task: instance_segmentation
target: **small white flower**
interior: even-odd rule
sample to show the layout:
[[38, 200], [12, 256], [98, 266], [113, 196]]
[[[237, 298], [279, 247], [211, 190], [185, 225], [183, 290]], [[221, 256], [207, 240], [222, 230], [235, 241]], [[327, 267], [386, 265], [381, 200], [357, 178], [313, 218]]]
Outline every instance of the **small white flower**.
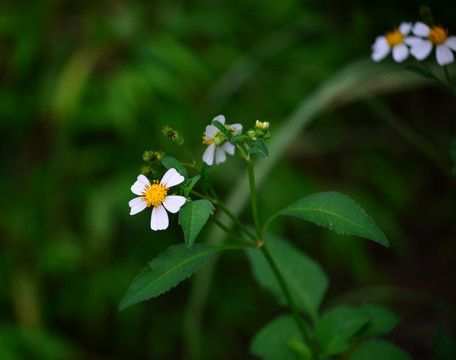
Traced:
[[173, 167], [165, 173], [160, 182], [154, 180], [152, 185], [145, 175], [139, 175], [136, 182], [132, 185], [131, 190], [134, 194], [142, 196], [132, 199], [129, 203], [130, 209], [130, 215], [136, 214], [148, 207], [153, 206], [151, 218], [151, 229], [155, 231], [158, 230], [164, 230], [168, 227], [169, 223], [168, 215], [166, 210], [172, 213], [176, 213], [186, 203], [186, 198], [178, 195], [167, 195], [169, 188], [184, 182], [184, 177], [179, 174]]
[[439, 65], [443, 66], [454, 62], [454, 56], [451, 50], [456, 51], [456, 36], [448, 36], [448, 31], [441, 26], [436, 26], [430, 27], [421, 22], [417, 22], [414, 26], [412, 32], [418, 37], [410, 37], [406, 39], [406, 43], [411, 46], [410, 53], [418, 60], [423, 60], [428, 57], [431, 52], [434, 44], [436, 48], [436, 60]]
[[403, 62], [408, 58], [409, 54], [409, 50], [404, 41], [406, 37], [411, 31], [412, 25], [410, 22], [402, 22], [399, 27], [390, 32], [386, 32], [384, 36], [378, 36], [372, 46], [373, 51], [371, 55], [372, 59], [377, 62], [385, 58], [390, 52], [392, 49], [392, 55], [393, 59], [397, 62]]
[[[215, 161], [217, 165], [226, 161], [226, 153], [234, 155], [235, 150], [235, 146], [228, 141], [223, 133], [219, 131], [217, 127], [213, 125], [208, 125], [204, 134], [203, 139], [203, 143], [208, 146], [203, 155], [203, 160], [207, 165], [212, 166], [214, 159], [214, 153], [215, 155]], [[213, 119], [213, 121], [217, 121], [224, 125], [227, 130], [234, 134], [242, 132], [242, 124], [237, 124], [225, 125], [225, 118], [222, 114]]]
[[269, 128], [269, 122], [261, 122], [258, 120], [257, 119], [255, 125], [258, 129], [259, 128], [266, 130]]

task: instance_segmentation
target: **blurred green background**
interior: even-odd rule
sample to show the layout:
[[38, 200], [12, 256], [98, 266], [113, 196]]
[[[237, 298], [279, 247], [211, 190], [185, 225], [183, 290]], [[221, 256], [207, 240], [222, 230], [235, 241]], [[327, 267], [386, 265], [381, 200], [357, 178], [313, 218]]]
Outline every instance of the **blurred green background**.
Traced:
[[[141, 168], [143, 150], [162, 150], [177, 158], [181, 154], [161, 136], [161, 127], [166, 124], [181, 131], [195, 157], [200, 159], [205, 148], [200, 140], [205, 127], [214, 116], [224, 113], [229, 123], [241, 122], [248, 128], [257, 119], [271, 122], [271, 136], [314, 91], [348, 64], [364, 59], [369, 66], [370, 47], [376, 36], [406, 20], [419, 20], [418, 1], [276, 1], [71, 1], [41, 0], [30, 2], [3, 1], [0, 5], [0, 199], [0, 359], [191, 359], [191, 342], [201, 340], [201, 359], [248, 359], [249, 340], [263, 325], [285, 310], [254, 283], [247, 261], [240, 251], [220, 257], [200, 319], [202, 330], [182, 332], [194, 278], [162, 296], [118, 313], [117, 307], [129, 285], [146, 263], [169, 246], [184, 241], [175, 218], [167, 232], [151, 232], [148, 211], [131, 218], [127, 202], [134, 196], [129, 190]], [[401, 325], [388, 337], [418, 359], [430, 358], [432, 340], [439, 323], [455, 335], [456, 181], [450, 176], [452, 165], [448, 147], [456, 134], [456, 102], [449, 92], [430, 83], [413, 83], [392, 88], [377, 96], [326, 106], [291, 143], [282, 145], [287, 151], [258, 190], [263, 219], [300, 197], [316, 191], [335, 190], [348, 194], [364, 207], [391, 240], [390, 249], [353, 237], [339, 236], [290, 217], [280, 220], [272, 227], [321, 263], [332, 282], [324, 306], [368, 300], [389, 306], [403, 318]], [[217, 188], [225, 198], [243, 169], [243, 163], [231, 158], [211, 172]], [[454, 0], [432, 3], [435, 18], [456, 35]], [[408, 62], [393, 67], [406, 78]], [[410, 139], [425, 137], [426, 147]], [[207, 229], [197, 241], [207, 241]], [[389, 58], [377, 66], [393, 63]]]

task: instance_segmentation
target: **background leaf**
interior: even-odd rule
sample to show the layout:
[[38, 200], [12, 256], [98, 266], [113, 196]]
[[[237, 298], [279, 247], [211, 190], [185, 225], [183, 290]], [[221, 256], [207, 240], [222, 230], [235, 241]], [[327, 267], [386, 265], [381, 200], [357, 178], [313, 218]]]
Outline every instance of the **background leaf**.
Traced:
[[349, 349], [350, 345], [350, 340], [360, 331], [363, 326], [367, 324], [369, 320], [369, 316], [355, 307], [341, 306], [326, 312], [316, 326], [315, 333], [315, 337], [324, 356], [329, 356], [341, 353]]
[[176, 159], [170, 156], [166, 156], [161, 159], [161, 161], [163, 165], [166, 169], [174, 168], [185, 178], [189, 177], [186, 168]]
[[369, 322], [362, 330], [358, 335], [363, 337], [379, 335], [387, 333], [397, 326], [400, 320], [398, 316], [389, 310], [379, 306], [371, 304], [363, 304], [360, 309], [361, 312], [363, 312], [369, 316]]
[[122, 310], [132, 305], [159, 295], [169, 290], [185, 279], [192, 275], [202, 265], [216, 252], [224, 248], [222, 247], [199, 244], [189, 248], [184, 245], [178, 245], [170, 247], [163, 253], [151, 261], [148, 265], [138, 276], [133, 282], [119, 305], [119, 310]]
[[433, 347], [434, 351], [434, 355], [431, 360], [454, 360], [456, 357], [456, 342], [443, 328], [439, 326], [434, 342]]
[[350, 358], [350, 360], [373, 360], [371, 359], [380, 360], [411, 360], [410, 356], [404, 352], [404, 351], [393, 344], [386, 341], [382, 340], [375, 339], [364, 342], [357, 347], [353, 354]]
[[[265, 326], [256, 334], [251, 343], [250, 352], [255, 355], [261, 356], [266, 360], [299, 360], [310, 359], [310, 351], [302, 341], [300, 333], [293, 318], [289, 315], [285, 315], [277, 318]], [[296, 348], [298, 344], [302, 344], [297, 352]]]
[[375, 241], [385, 246], [389, 246], [389, 241], [383, 233], [372, 220], [358, 204], [347, 196], [336, 192], [323, 192], [310, 195], [299, 200], [291, 205], [280, 211], [278, 215], [286, 215], [295, 216], [315, 223], [326, 227], [338, 233], [355, 235]]
[[208, 220], [209, 216], [213, 214], [215, 209], [212, 203], [205, 199], [200, 199], [202, 200], [187, 201], [185, 205], [180, 209], [179, 214], [179, 223], [182, 227], [184, 233], [185, 241], [187, 247], [191, 247], [202, 228]]
[[[289, 287], [298, 308], [315, 320], [321, 301], [326, 291], [328, 284], [327, 277], [319, 265], [313, 260], [291, 245], [285, 242], [278, 237], [267, 234], [265, 238], [265, 243]], [[286, 304], [286, 302], [279, 285], [273, 273], [263, 255], [258, 249], [248, 249], [247, 254], [251, 264], [254, 276], [261, 286], [272, 292], [281, 304]]]

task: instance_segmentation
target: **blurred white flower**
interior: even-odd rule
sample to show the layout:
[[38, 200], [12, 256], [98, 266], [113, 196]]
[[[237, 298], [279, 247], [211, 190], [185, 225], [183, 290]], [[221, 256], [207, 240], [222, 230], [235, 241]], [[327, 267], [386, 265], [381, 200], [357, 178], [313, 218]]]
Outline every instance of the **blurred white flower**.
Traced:
[[[206, 126], [206, 130], [203, 136], [203, 143], [208, 146], [203, 155], [203, 160], [207, 165], [212, 166], [214, 159], [214, 154], [216, 164], [222, 163], [226, 161], [226, 153], [234, 155], [235, 150], [235, 146], [229, 142], [224, 134], [215, 126], [211, 124], [211, 125]], [[225, 125], [225, 118], [222, 114], [213, 119], [213, 121], [217, 121], [224, 125], [226, 129], [234, 135], [238, 133], [242, 132], [242, 125], [240, 124]]]
[[377, 62], [385, 58], [390, 52], [392, 49], [392, 55], [393, 59], [397, 62], [403, 62], [408, 58], [409, 54], [409, 50], [404, 41], [411, 30], [412, 26], [412, 22], [402, 22], [399, 27], [390, 32], [386, 32], [384, 36], [378, 36], [372, 46], [372, 51], [371, 58]]
[[413, 34], [416, 35], [406, 39], [406, 43], [411, 46], [410, 53], [418, 60], [423, 60], [427, 58], [431, 52], [434, 44], [436, 48], [436, 60], [439, 65], [443, 66], [454, 62], [454, 56], [451, 50], [456, 51], [456, 36], [448, 36], [448, 31], [441, 26], [435, 26], [431, 27], [421, 22], [417, 22], [413, 27]]
[[174, 213], [178, 212], [181, 207], [185, 204], [187, 198], [177, 195], [167, 195], [169, 188], [184, 182], [184, 177], [179, 174], [176, 169], [172, 168], [165, 173], [160, 182], [154, 180], [152, 185], [145, 175], [139, 175], [136, 182], [132, 185], [131, 190], [134, 194], [142, 196], [132, 199], [129, 203], [130, 209], [130, 215], [136, 214], [148, 207], [153, 206], [151, 218], [151, 230], [164, 230], [169, 226], [169, 221], [167, 211]]

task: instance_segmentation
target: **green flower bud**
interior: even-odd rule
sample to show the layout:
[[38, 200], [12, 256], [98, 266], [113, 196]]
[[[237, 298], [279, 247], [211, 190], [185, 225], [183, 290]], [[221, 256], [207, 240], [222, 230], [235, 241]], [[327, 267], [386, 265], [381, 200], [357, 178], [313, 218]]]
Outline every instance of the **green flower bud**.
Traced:
[[162, 127], [162, 134], [170, 141], [175, 145], [180, 146], [182, 146], [184, 142], [184, 139], [180, 133], [166, 125]]

